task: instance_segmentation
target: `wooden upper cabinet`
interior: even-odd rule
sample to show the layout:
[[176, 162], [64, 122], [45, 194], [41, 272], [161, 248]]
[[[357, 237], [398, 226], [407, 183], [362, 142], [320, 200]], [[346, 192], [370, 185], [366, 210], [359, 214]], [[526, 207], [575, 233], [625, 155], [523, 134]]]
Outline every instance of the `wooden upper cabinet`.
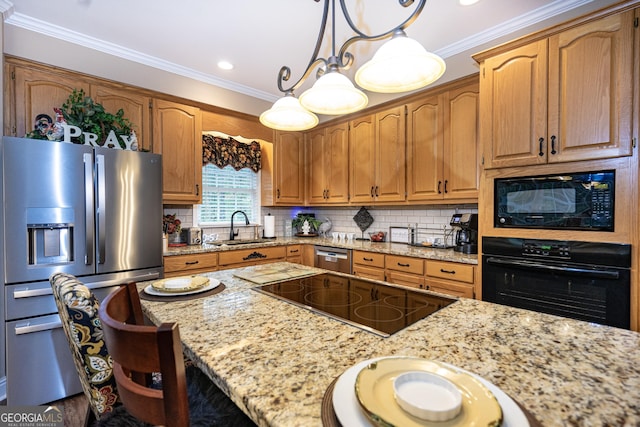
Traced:
[[547, 40], [542, 40], [487, 59], [482, 67], [480, 79], [481, 106], [480, 111], [482, 126], [481, 139], [484, 150], [484, 168], [530, 165], [546, 162], [546, 155], [540, 156], [540, 147], [545, 141], [547, 130]]
[[349, 174], [351, 203], [371, 203], [374, 199], [376, 156], [376, 149], [374, 115], [369, 114], [350, 121], [349, 134], [350, 145], [349, 152]]
[[300, 132], [291, 132], [277, 131], [274, 147], [274, 168], [275, 168], [273, 189], [274, 191], [274, 205], [303, 205], [305, 201], [304, 178], [304, 135]]
[[407, 201], [438, 200], [443, 199], [444, 120], [444, 108], [447, 102], [443, 93], [426, 97], [408, 104], [407, 123], [407, 185]]
[[348, 163], [349, 147], [348, 122], [323, 128], [318, 128], [306, 134], [307, 146], [307, 183], [307, 203], [313, 205], [320, 205], [340, 203], [346, 204], [349, 200], [348, 187]]
[[555, 147], [546, 146], [550, 162], [558, 162], [632, 155], [632, 131], [634, 11], [628, 11], [571, 29], [549, 38], [549, 115], [548, 138], [555, 139]]
[[476, 77], [475, 82], [467, 86], [449, 91], [446, 98], [447, 105], [444, 111], [444, 145], [443, 149], [444, 155], [443, 167], [444, 185], [444, 199], [477, 199], [478, 195], [480, 175], [480, 166], [481, 162], [479, 144], [479, 84]]
[[131, 121], [138, 141], [139, 147], [151, 151], [150, 116], [151, 99], [148, 95], [139, 94], [132, 90], [120, 89], [103, 86], [91, 85], [91, 97], [105, 108], [105, 110], [115, 115], [120, 108], [124, 111], [124, 117]]
[[538, 41], [487, 58], [481, 68], [481, 117], [485, 167], [490, 168], [608, 158], [630, 155], [632, 151], [632, 123], [634, 11], [626, 11], [574, 27]]
[[375, 202], [391, 202], [404, 201], [406, 197], [406, 159], [405, 155], [406, 125], [405, 105], [401, 105], [376, 113], [376, 163]]
[[6, 126], [5, 134], [21, 137], [34, 129], [35, 119], [40, 114], [47, 114], [54, 121], [55, 117], [54, 107], [61, 107], [72, 93], [74, 89], [83, 89], [88, 96], [90, 92], [90, 85], [72, 76], [38, 69], [26, 68], [15, 66], [10, 74], [14, 81], [13, 101], [8, 104], [16, 110], [6, 112], [10, 116]]
[[405, 106], [401, 105], [350, 121], [349, 139], [350, 175], [350, 189], [351, 203], [379, 203], [405, 201], [406, 192], [405, 177], [406, 173], [405, 144], [406, 117]]
[[478, 143], [478, 108], [479, 86], [475, 77], [473, 82], [445, 92], [431, 95], [408, 104], [407, 127], [407, 201], [424, 201], [450, 199], [477, 199], [478, 194], [480, 163]]
[[202, 172], [202, 141], [201, 116], [199, 108], [159, 99], [153, 99], [153, 153], [162, 154], [163, 164], [163, 203], [188, 204], [201, 204]]

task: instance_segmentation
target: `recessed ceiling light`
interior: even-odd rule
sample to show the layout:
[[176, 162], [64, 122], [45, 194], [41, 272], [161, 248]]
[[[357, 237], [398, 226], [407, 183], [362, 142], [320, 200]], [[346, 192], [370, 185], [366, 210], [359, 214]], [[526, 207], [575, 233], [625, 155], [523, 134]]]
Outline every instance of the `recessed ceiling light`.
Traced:
[[230, 62], [222, 60], [223, 61], [219, 61], [217, 64], [220, 69], [226, 70], [230, 70], [234, 68], [233, 64], [230, 63]]
[[480, 0], [459, 0], [459, 4], [463, 6], [467, 6], [472, 5], [478, 2]]

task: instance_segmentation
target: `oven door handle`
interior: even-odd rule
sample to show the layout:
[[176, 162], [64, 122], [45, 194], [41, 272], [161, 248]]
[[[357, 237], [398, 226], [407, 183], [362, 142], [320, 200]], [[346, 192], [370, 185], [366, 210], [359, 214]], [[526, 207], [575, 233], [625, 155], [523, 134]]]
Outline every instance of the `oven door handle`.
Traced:
[[492, 265], [500, 265], [523, 269], [533, 270], [550, 271], [566, 275], [583, 276], [587, 276], [606, 279], [618, 279], [620, 275], [618, 271], [600, 270], [593, 270], [576, 267], [550, 265], [524, 260], [515, 260], [490, 257], [486, 259], [486, 263]]

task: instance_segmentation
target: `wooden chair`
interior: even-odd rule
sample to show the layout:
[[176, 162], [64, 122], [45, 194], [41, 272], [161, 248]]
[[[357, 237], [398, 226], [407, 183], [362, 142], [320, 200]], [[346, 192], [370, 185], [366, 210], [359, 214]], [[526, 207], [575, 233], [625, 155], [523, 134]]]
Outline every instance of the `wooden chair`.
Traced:
[[[143, 316], [137, 288], [133, 282], [106, 297], [100, 306], [99, 315], [108, 349], [113, 361], [113, 369], [121, 401], [129, 413], [142, 421], [156, 425], [164, 425], [168, 427], [185, 427], [190, 425], [229, 426], [256, 426], [251, 420], [219, 389], [207, 378], [207, 389], [204, 393], [200, 390], [194, 391], [192, 384], [203, 383], [202, 378], [206, 376], [196, 369], [201, 375], [194, 380], [191, 374], [188, 387], [179, 330], [177, 323], [164, 323], [157, 327], [143, 325], [137, 320]], [[161, 372], [162, 389], [150, 388], [150, 373]]]

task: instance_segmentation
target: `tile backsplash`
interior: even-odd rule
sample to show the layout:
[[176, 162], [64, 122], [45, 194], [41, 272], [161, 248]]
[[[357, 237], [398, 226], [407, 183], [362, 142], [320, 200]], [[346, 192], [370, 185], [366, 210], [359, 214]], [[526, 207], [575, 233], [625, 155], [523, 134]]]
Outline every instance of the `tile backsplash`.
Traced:
[[[388, 231], [389, 227], [396, 226], [405, 227], [411, 225], [433, 231], [435, 236], [445, 228], [450, 228], [449, 221], [454, 213], [478, 213], [477, 205], [473, 204], [466, 205], [454, 205], [407, 207], [366, 207], [374, 220], [368, 231]], [[289, 221], [299, 213], [314, 213], [315, 217], [324, 222], [328, 219], [332, 222], [331, 231], [354, 233], [359, 237], [361, 233], [353, 218], [359, 210], [360, 206], [355, 207], [266, 207], [262, 207], [262, 216], [270, 214], [275, 216], [275, 231], [276, 237], [285, 237], [285, 221]], [[194, 211], [191, 206], [171, 205], [164, 205], [164, 214], [177, 214], [185, 227], [194, 226]], [[219, 239], [227, 239], [230, 231], [229, 227], [202, 227], [204, 237], [215, 233], [219, 234]], [[240, 232], [239, 238], [253, 238], [256, 229], [252, 226], [246, 227], [242, 225], [237, 228]]]

